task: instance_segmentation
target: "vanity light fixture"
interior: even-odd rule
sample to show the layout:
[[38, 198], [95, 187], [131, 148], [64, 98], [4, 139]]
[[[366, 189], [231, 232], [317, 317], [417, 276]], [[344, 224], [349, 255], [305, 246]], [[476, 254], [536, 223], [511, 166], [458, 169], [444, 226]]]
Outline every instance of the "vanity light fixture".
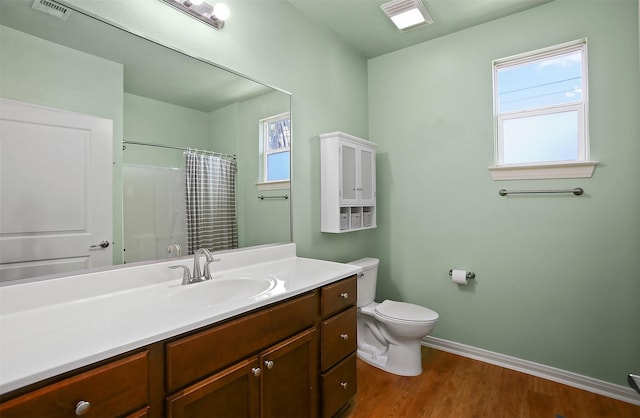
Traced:
[[223, 3], [218, 3], [212, 6], [203, 0], [160, 0], [165, 3], [199, 20], [212, 26], [217, 29], [222, 29], [230, 15], [230, 11], [227, 5]]
[[433, 23], [433, 20], [426, 8], [422, 0], [391, 0], [391, 1], [384, 3], [380, 6], [383, 12], [390, 18], [397, 28], [403, 31], [415, 28], [419, 26], [427, 25]]

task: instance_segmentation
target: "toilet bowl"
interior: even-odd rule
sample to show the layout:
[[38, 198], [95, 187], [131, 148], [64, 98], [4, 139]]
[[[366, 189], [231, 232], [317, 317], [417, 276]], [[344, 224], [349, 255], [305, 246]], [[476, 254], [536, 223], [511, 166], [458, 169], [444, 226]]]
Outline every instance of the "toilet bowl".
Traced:
[[391, 373], [404, 376], [416, 376], [422, 374], [421, 351], [421, 341], [423, 337], [429, 334], [434, 327], [439, 317], [435, 311], [418, 305], [388, 300], [378, 303], [374, 301], [377, 279], [377, 272], [379, 260], [372, 258], [365, 258], [348, 263], [363, 267], [363, 273], [358, 277], [357, 300], [358, 313], [357, 318], [357, 354], [360, 359], [374, 366]]

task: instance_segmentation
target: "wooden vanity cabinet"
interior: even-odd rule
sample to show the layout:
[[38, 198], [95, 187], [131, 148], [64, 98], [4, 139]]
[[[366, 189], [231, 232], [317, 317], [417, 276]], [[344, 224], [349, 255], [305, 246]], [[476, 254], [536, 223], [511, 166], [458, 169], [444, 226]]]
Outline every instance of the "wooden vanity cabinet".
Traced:
[[351, 277], [322, 287], [321, 292], [321, 321], [320, 325], [321, 335], [321, 346], [320, 350], [321, 362], [320, 366], [321, 374], [321, 416], [326, 417], [334, 416], [344, 409], [355, 395], [357, 390], [356, 365], [357, 335], [357, 280], [355, 275]]
[[[194, 334], [167, 344], [167, 384], [169, 388], [175, 388], [195, 378], [205, 378], [167, 397], [167, 416], [172, 417], [310, 417], [317, 416], [318, 406], [318, 341], [316, 323], [318, 300], [316, 291]], [[205, 376], [222, 367], [226, 368], [209, 377]]]

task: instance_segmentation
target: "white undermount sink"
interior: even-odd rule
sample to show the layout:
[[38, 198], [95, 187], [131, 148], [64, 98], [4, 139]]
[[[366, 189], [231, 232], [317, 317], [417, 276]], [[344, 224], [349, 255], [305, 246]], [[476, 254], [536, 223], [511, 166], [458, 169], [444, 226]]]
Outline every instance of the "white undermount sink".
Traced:
[[276, 280], [268, 276], [257, 277], [249, 276], [242, 276], [238, 277], [215, 278], [201, 282], [181, 286], [170, 295], [171, 303], [193, 307], [201, 307], [206, 308], [218, 304], [231, 302], [243, 299], [251, 299], [262, 295], [274, 288], [276, 284]]

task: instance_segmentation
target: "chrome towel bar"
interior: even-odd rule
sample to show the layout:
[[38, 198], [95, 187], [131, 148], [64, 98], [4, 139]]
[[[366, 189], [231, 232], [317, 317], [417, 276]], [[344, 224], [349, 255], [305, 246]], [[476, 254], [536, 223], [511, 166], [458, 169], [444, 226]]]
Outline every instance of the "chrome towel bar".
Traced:
[[258, 196], [259, 201], [260, 200], [275, 199], [283, 199], [285, 200], [289, 198], [289, 197], [286, 193], [285, 195], [275, 196], [268, 196], [262, 195]]
[[509, 194], [536, 194], [559, 193], [572, 193], [577, 196], [581, 195], [585, 192], [582, 188], [579, 187], [572, 189], [543, 190], [512, 190], [500, 189], [498, 192], [500, 196], [505, 196]]

